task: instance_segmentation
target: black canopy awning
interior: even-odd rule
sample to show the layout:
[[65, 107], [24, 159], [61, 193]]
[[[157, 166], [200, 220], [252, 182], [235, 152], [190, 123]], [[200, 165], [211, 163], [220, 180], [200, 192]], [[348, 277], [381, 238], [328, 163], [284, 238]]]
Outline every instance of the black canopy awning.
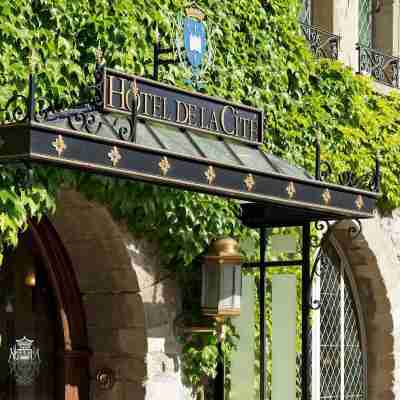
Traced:
[[[239, 199], [251, 203], [242, 207], [248, 214], [248, 222], [251, 226], [251, 218], [254, 213], [275, 225], [316, 220], [330, 220], [348, 218], [371, 218], [378, 196], [375, 192], [323, 182], [312, 178], [306, 171], [261, 150], [259, 144], [227, 135], [217, 134], [190, 126], [183, 126], [144, 115], [111, 113], [95, 106], [88, 105], [64, 111], [45, 110], [33, 112], [37, 105], [32, 98], [26, 98], [23, 102], [26, 107], [26, 113], [14, 113], [8, 109], [3, 116], [6, 120], [0, 127], [0, 161], [31, 161], [81, 169], [107, 175], [167, 185], [194, 191], [214, 194]], [[10, 101], [9, 108], [16, 102]]]

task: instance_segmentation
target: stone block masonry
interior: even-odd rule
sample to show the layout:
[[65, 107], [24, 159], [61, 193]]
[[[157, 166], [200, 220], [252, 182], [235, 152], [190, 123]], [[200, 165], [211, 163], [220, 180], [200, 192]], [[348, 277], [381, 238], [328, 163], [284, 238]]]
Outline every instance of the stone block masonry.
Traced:
[[[86, 315], [89, 344], [92, 354], [90, 366], [91, 396], [97, 400], [157, 400], [166, 399], [165, 394], [170, 393], [174, 399], [191, 399], [189, 391], [182, 386], [180, 373], [180, 348], [174, 333], [174, 320], [180, 312], [179, 292], [172, 273], [162, 268], [157, 243], [149, 239], [135, 237], [129, 233], [123, 222], [115, 222], [106, 207], [86, 200], [82, 195], [74, 191], [64, 191], [59, 195], [57, 212], [52, 221], [62, 240], [70, 256], [81, 292]], [[110, 368], [115, 372], [116, 380], [115, 386], [110, 390], [101, 390], [95, 382], [96, 371], [105, 367]], [[160, 387], [165, 388], [160, 393]]]

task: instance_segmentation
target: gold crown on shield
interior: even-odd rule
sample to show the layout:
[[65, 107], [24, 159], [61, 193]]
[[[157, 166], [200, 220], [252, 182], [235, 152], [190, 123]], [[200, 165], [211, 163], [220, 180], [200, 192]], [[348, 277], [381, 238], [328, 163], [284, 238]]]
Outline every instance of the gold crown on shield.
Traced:
[[203, 21], [205, 17], [204, 13], [199, 9], [193, 6], [186, 9], [186, 14], [189, 18], [190, 17]]

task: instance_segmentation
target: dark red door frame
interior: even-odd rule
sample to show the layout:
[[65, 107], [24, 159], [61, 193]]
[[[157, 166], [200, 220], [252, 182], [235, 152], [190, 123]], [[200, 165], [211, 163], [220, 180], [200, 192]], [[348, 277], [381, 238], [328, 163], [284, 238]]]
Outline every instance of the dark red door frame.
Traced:
[[48, 218], [44, 217], [39, 224], [30, 220], [29, 227], [36, 253], [40, 256], [52, 287], [57, 303], [57, 309], [62, 329], [62, 335], [64, 339], [63, 362], [65, 388], [63, 398], [65, 400], [89, 400], [89, 364], [90, 352], [88, 346], [88, 342], [85, 313], [79, 288], [71, 261], [65, 248], [58, 234]]

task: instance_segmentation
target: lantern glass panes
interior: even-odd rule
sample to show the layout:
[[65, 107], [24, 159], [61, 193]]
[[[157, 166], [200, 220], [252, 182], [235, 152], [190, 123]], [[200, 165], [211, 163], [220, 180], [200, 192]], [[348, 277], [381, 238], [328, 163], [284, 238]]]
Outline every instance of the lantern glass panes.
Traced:
[[238, 250], [238, 243], [232, 239], [228, 238], [214, 241], [211, 246], [208, 253], [204, 258], [202, 269], [202, 299], [201, 304], [203, 314], [210, 316], [219, 317], [235, 316], [240, 314], [241, 282], [241, 266], [242, 260]]

